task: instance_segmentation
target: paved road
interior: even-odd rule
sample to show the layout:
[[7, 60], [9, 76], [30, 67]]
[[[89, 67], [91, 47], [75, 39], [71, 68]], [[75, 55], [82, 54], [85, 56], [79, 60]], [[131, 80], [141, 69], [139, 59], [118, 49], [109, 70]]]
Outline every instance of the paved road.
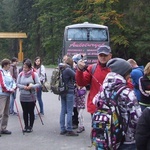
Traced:
[[[0, 149], [3, 150], [94, 150], [94, 147], [90, 148], [90, 144], [91, 146], [89, 134], [90, 136], [90, 128], [91, 122], [90, 115], [85, 109], [84, 115], [85, 129], [86, 130], [77, 137], [69, 137], [64, 135], [60, 135], [59, 123], [60, 105], [60, 101], [58, 100], [58, 96], [50, 92], [46, 93], [43, 93], [43, 100], [44, 104], [45, 114], [42, 118], [44, 125], [42, 125], [39, 116], [35, 121], [35, 122], [32, 133], [28, 133], [22, 134], [21, 128], [18, 117], [16, 116], [10, 116], [9, 120], [8, 129], [12, 131], [12, 135], [2, 135], [2, 137], [0, 137]], [[19, 92], [18, 92], [16, 101], [19, 109], [19, 111], [21, 118], [22, 123], [23, 125], [22, 112], [18, 97], [19, 96]], [[50, 77], [52, 72], [52, 69], [46, 69], [47, 75], [49, 77]]]

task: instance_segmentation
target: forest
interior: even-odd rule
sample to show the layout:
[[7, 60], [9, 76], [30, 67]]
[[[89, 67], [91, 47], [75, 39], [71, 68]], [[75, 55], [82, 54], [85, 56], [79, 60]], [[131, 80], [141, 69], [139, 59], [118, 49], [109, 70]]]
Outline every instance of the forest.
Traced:
[[[150, 56], [150, 26], [150, 1], [148, 0], [81, 0], [0, 0], [0, 32], [25, 32], [29, 38], [23, 39], [23, 48], [24, 56], [32, 59], [33, 60], [36, 56], [40, 56], [43, 60], [44, 64], [57, 64], [58, 57], [60, 57], [63, 41], [63, 34], [65, 26], [76, 23], [80, 23], [87, 22], [105, 25], [109, 27], [110, 35], [110, 45], [112, 49], [113, 57], [120, 57], [126, 59], [132, 58], [136, 60], [139, 64], [145, 65], [149, 60]], [[13, 56], [18, 57], [19, 48], [18, 43], [18, 39], [4, 39], [0, 38], [0, 52], [1, 50], [0, 60], [4, 58], [10, 58]]]

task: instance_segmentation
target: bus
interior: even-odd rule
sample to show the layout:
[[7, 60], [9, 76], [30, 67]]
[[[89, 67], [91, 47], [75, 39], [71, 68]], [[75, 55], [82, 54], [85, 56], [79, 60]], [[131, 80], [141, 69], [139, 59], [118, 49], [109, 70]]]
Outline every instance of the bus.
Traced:
[[63, 44], [62, 55], [63, 56], [67, 54], [71, 56], [75, 55], [76, 54], [82, 54], [87, 61], [88, 64], [92, 64], [97, 62], [97, 48], [102, 45], [109, 45], [110, 41], [109, 35], [109, 31], [107, 26], [96, 24], [85, 22], [84, 23], [76, 24], [69, 25], [65, 27], [64, 32]]

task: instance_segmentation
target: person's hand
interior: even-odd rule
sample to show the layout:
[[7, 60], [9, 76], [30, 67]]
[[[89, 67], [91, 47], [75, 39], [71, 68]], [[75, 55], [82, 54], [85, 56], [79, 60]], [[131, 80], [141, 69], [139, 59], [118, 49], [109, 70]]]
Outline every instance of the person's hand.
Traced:
[[82, 71], [86, 69], [86, 67], [87, 67], [85, 62], [83, 60], [79, 60], [77, 64], [78, 69]]

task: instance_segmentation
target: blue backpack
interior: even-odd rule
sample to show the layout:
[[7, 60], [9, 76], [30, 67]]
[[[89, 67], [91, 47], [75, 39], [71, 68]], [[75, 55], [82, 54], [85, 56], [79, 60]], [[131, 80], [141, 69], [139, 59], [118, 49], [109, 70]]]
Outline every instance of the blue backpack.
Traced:
[[108, 97], [106, 94], [105, 90], [104, 89], [105, 101], [101, 99], [99, 100], [98, 107], [97, 111], [93, 114], [92, 122], [92, 126], [91, 137], [92, 143], [96, 148], [96, 150], [115, 150], [123, 143], [124, 139], [125, 133], [123, 129], [123, 124], [122, 117], [120, 114], [120, 110], [118, 104], [118, 100], [117, 102], [118, 97], [122, 91], [122, 90], [126, 88], [126, 86], [123, 87], [122, 87], [117, 91], [112, 93], [112, 95]]

